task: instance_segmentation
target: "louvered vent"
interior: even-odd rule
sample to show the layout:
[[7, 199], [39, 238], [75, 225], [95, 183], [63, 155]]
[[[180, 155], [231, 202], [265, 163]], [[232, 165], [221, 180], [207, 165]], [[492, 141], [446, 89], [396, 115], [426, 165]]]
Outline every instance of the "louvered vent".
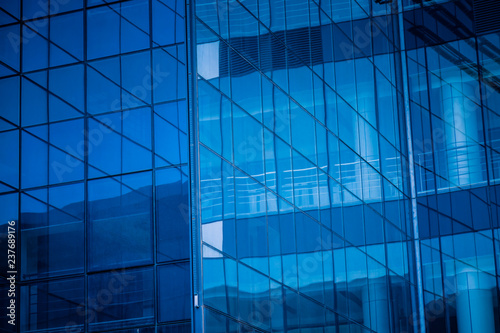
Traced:
[[474, 14], [476, 33], [478, 34], [482, 34], [500, 30], [500, 0], [474, 0]]
[[[299, 67], [305, 64], [309, 66], [324, 63], [324, 59], [323, 34], [321, 25], [310, 28], [300, 28], [287, 31], [278, 31], [273, 34], [265, 34], [257, 36], [237, 37], [229, 39], [229, 42], [234, 49], [254, 65], [264, 71], [284, 69], [288, 67], [293, 68]], [[220, 75], [225, 76], [229, 74], [228, 59], [231, 67], [231, 75], [237, 76], [248, 74], [256, 69], [228, 47], [227, 44], [221, 42], [219, 50], [220, 58]], [[288, 48], [282, 42], [286, 40]], [[331, 35], [325, 34], [329, 39], [331, 39]], [[260, 55], [258, 52], [260, 46]]]

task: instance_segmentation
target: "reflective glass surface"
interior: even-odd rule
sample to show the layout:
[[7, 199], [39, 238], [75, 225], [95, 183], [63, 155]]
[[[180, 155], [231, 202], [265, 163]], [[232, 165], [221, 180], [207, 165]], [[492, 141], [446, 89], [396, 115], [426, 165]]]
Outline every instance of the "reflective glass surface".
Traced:
[[192, 18], [194, 70], [193, 117], [196, 121], [195, 149], [199, 171], [194, 171], [198, 200], [192, 214], [200, 218], [199, 235], [203, 246], [192, 249], [200, 258], [197, 266], [204, 274], [193, 286], [202, 294], [202, 309], [195, 312], [196, 322], [203, 320], [206, 328], [214, 332], [269, 331], [346, 332], [469, 332], [498, 331], [498, 226], [495, 136], [498, 108], [498, 61], [500, 54], [498, 33], [478, 33], [487, 29], [487, 22], [480, 22], [479, 4], [473, 13], [473, 1], [401, 1], [402, 7], [395, 1], [195, 1]]
[[193, 48], [197, 73], [194, 118], [198, 120], [199, 210], [194, 207], [201, 220], [200, 234], [203, 245], [199, 250], [203, 278], [199, 283], [202, 297], [205, 329], [217, 332], [250, 330], [285, 332], [300, 331], [365, 331], [396, 332], [413, 330], [412, 324], [406, 319], [415, 309], [410, 296], [416, 293], [416, 283], [411, 261], [413, 249], [410, 213], [410, 190], [403, 173], [407, 163], [403, 106], [402, 83], [395, 78], [402, 73], [397, 62], [399, 45], [389, 24], [395, 23], [388, 6], [351, 1], [344, 13], [338, 3], [291, 1], [252, 2], [226, 1], [195, 1], [193, 24], [197, 44]]
[[[498, 182], [496, 168], [496, 115], [500, 109], [497, 102], [500, 50], [499, 33], [487, 33], [474, 36], [470, 27], [471, 10], [466, 1], [439, 6], [436, 12], [426, 8], [415, 11], [414, 17], [407, 16], [407, 24], [420, 25], [418, 15], [434, 16], [434, 20], [447, 13], [457, 13], [457, 18], [449, 17], [437, 29], [447, 29], [452, 25], [459, 25], [461, 30], [446, 34], [441, 42], [431, 41], [431, 32], [407, 34], [414, 40], [407, 44], [411, 49], [407, 54], [416, 189], [417, 193], [418, 225], [421, 248], [425, 316], [429, 332], [498, 331], [498, 285]], [[415, 38], [421, 42], [414, 43]]]
[[[6, 313], [2, 310], [0, 332], [36, 332], [188, 332], [191, 326], [190, 268], [188, 201], [188, 133], [185, 7], [184, 1], [164, 0], [105, 1], [99, 0], [58, 0], [44, 1], [24, 0], [0, 2], [0, 210], [1, 250], [7, 254], [8, 221], [16, 221], [17, 263], [16, 326], [7, 325]], [[7, 261], [2, 260], [0, 276], [1, 304], [8, 303]]]
[[[6, 254], [15, 235], [17, 327], [4, 326], [8, 318], [2, 310], [0, 332], [113, 332], [117, 333], [258, 332], [309, 332], [466, 333], [500, 332], [500, 39], [499, 26], [500, 8], [493, 0], [386, 0], [49, 0], [0, 1], [0, 252]], [[0, 259], [0, 308], [5, 309], [10, 301], [9, 262]], [[9, 231], [9, 221], [16, 221], [15, 231]]]

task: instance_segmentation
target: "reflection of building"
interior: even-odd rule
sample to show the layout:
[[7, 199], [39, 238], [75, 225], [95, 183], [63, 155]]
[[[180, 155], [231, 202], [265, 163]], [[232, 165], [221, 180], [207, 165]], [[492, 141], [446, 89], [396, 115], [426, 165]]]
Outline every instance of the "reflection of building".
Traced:
[[[74, 1], [52, 0], [48, 3], [23, 0], [0, 5], [0, 98], [0, 205], [2, 233], [7, 234], [7, 220], [18, 221], [18, 324], [14, 331], [25, 332], [322, 332], [500, 332], [499, 290], [500, 242], [498, 208], [500, 101], [500, 5], [489, 0], [419, 1], [194, 0], [186, 4], [180, 0]], [[1, 262], [0, 309], [8, 304], [5, 260]], [[4, 317], [0, 331], [12, 332]], [[7, 238], [3, 236], [1, 252], [7, 252]]]

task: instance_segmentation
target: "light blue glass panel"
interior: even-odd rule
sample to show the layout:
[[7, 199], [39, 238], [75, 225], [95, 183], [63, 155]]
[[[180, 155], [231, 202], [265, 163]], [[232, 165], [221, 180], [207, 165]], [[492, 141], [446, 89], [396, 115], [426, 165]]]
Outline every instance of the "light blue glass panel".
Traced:
[[234, 106], [233, 112], [234, 160], [234, 164], [261, 182], [264, 182], [264, 165], [263, 160], [264, 156], [263, 151], [263, 126], [239, 108]]

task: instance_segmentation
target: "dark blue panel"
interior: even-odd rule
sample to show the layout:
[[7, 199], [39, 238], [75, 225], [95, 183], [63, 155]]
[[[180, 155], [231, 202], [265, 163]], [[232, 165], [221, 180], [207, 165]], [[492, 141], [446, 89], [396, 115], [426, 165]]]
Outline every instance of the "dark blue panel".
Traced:
[[88, 307], [87, 314], [90, 331], [95, 331], [103, 329], [118, 328], [149, 324], [153, 323], [154, 317], [154, 278], [152, 268], [143, 268], [141, 269], [123, 270], [91, 275], [88, 282], [89, 286], [89, 302], [92, 300]]
[[74, 278], [70, 279], [35, 283], [21, 287], [21, 296], [24, 301], [22, 303], [20, 323], [22, 331], [31, 331], [42, 330], [55, 331], [68, 329], [77, 330], [83, 330], [85, 318], [84, 299], [84, 278]]
[[157, 237], [158, 246], [157, 261], [169, 261], [189, 258], [189, 214], [187, 180], [187, 175], [175, 167], [156, 171], [156, 210], [157, 228], [158, 232]]
[[88, 200], [89, 226], [88, 230], [89, 242], [89, 270], [100, 270], [121, 267], [127, 267], [151, 263], [152, 259], [152, 228], [151, 213], [152, 199], [151, 172], [142, 173], [112, 178], [107, 178], [91, 181], [88, 185]]
[[158, 279], [159, 283], [158, 290], [159, 314], [159, 321], [163, 322], [183, 320], [190, 318], [191, 299], [190, 284], [190, 272], [189, 263], [172, 264], [158, 267]]

